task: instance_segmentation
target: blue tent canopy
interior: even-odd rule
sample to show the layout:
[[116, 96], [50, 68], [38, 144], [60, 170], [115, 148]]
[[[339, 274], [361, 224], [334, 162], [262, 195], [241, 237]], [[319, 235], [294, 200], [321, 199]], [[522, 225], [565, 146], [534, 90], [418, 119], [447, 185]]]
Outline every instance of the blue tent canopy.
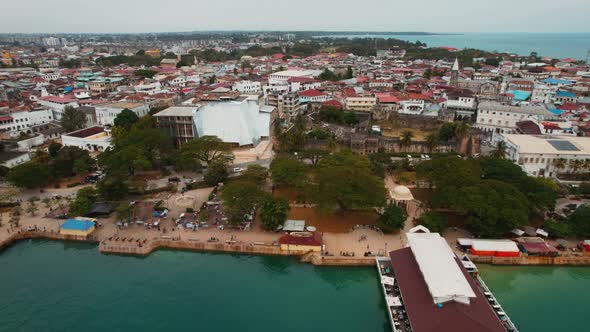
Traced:
[[86, 231], [90, 229], [95, 226], [95, 223], [91, 221], [87, 220], [72, 219], [68, 219], [65, 223], [61, 225], [61, 229], [71, 230], [82, 231]]

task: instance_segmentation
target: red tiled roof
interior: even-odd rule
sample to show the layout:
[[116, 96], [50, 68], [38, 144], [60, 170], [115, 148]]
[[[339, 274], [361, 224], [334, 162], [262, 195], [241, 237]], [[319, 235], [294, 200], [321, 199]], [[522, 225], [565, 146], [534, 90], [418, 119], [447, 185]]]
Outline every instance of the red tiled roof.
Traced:
[[461, 304], [453, 301], [445, 303], [440, 307], [434, 303], [423, 276], [413, 255], [411, 247], [390, 252], [391, 263], [395, 267], [394, 272], [400, 288], [408, 317], [413, 331], [418, 332], [452, 331], [457, 332], [502, 332], [506, 331], [473, 277], [469, 275], [457, 258], [455, 260], [477, 297], [470, 299], [470, 305]]
[[343, 105], [339, 102], [336, 100], [329, 100], [327, 101], [322, 103], [322, 105], [326, 106], [330, 106], [335, 107], [339, 109], [343, 109]]
[[279, 243], [282, 244], [294, 245], [311, 246], [320, 246], [323, 244], [322, 235], [316, 231], [312, 233], [308, 233], [307, 232], [308, 236], [297, 236], [299, 235], [303, 235], [307, 233], [296, 233], [286, 234], [279, 238]]
[[300, 92], [299, 93], [300, 96], [309, 97], [317, 97], [326, 95], [322, 92], [318, 90], [312, 89], [308, 89], [310, 90], [307, 90]]

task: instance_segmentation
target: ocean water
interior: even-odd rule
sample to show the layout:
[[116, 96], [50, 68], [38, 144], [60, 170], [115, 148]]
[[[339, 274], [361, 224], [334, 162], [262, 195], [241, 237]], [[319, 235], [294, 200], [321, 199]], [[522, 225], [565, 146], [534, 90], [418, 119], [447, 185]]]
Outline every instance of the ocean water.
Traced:
[[0, 331], [197, 331], [254, 331], [258, 332], [323, 331], [390, 331], [375, 269], [370, 268], [318, 268], [287, 257], [252, 256], [169, 251], [159, 251], [146, 258], [141, 258], [100, 254], [94, 245], [45, 241], [28, 241], [19, 243], [0, 254]]
[[590, 309], [590, 294], [588, 290], [590, 286], [590, 267], [555, 267], [539, 266], [535, 267], [513, 266], [500, 266], [480, 265], [479, 269], [482, 277], [521, 332], [589, 331], [588, 324], [588, 313]]
[[429, 35], [373, 35], [369, 34], [365, 35], [333, 35], [329, 37], [336, 37], [353, 38], [357, 37], [380, 38], [392, 38], [415, 42], [418, 40], [425, 43], [431, 47], [436, 47], [445, 46], [454, 47], [459, 49], [470, 48], [492, 51], [506, 52], [521, 55], [528, 55], [535, 50], [539, 55], [560, 58], [573, 58], [585, 61], [587, 53], [590, 49], [590, 33], [461, 33], [463, 34]]
[[[376, 273], [373, 268], [340, 268], [314, 267], [292, 258], [169, 251], [159, 251], [145, 258], [99, 254], [95, 245], [49, 241], [24, 241], [0, 253], [0, 331], [180, 331], [265, 331], [380, 332], [390, 331]], [[588, 290], [590, 279], [590, 267], [507, 267], [480, 265], [481, 275], [522, 332], [587, 331], [587, 313], [590, 309]]]

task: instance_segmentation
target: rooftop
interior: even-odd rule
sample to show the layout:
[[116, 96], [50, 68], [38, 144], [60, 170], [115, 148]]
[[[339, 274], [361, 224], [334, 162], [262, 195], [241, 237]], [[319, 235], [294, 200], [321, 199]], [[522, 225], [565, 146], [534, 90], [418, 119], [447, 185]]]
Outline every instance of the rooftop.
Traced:
[[590, 137], [562, 136], [547, 136], [527, 135], [505, 134], [504, 136], [507, 141], [517, 146], [518, 146], [520, 154], [548, 154], [569, 155], [590, 156]]
[[198, 107], [186, 107], [177, 106], [173, 107], [170, 107], [154, 115], [154, 116], [158, 117], [165, 116], [180, 116], [189, 117], [194, 115], [198, 109]]

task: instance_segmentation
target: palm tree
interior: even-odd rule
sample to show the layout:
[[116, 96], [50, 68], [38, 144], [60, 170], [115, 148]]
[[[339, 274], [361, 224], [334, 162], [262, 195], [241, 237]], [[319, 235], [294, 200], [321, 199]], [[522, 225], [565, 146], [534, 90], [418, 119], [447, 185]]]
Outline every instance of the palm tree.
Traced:
[[503, 141], [499, 141], [496, 145], [495, 149], [490, 154], [492, 158], [499, 159], [505, 159], [507, 147], [505, 142]]
[[569, 166], [575, 175], [579, 170], [583, 168], [584, 164], [584, 161], [578, 159], [574, 159], [569, 161]]
[[470, 133], [471, 129], [469, 125], [465, 122], [461, 121], [456, 123], [455, 129], [454, 133], [456, 138], [459, 140], [463, 139], [465, 137]]
[[413, 139], [414, 135], [412, 131], [407, 130], [403, 132], [402, 133], [402, 134], [400, 142], [400, 146], [404, 147], [408, 147], [411, 146], [412, 142], [412, 137]]
[[567, 166], [567, 160], [563, 158], [558, 158], [553, 161], [553, 165], [558, 172], [561, 170], [564, 170]]
[[590, 159], [585, 159], [583, 162], [583, 169], [587, 171], [590, 171]]
[[434, 134], [429, 134], [426, 138], [426, 146], [428, 151], [431, 152], [435, 150], [439, 143], [439, 140], [438, 135]]

